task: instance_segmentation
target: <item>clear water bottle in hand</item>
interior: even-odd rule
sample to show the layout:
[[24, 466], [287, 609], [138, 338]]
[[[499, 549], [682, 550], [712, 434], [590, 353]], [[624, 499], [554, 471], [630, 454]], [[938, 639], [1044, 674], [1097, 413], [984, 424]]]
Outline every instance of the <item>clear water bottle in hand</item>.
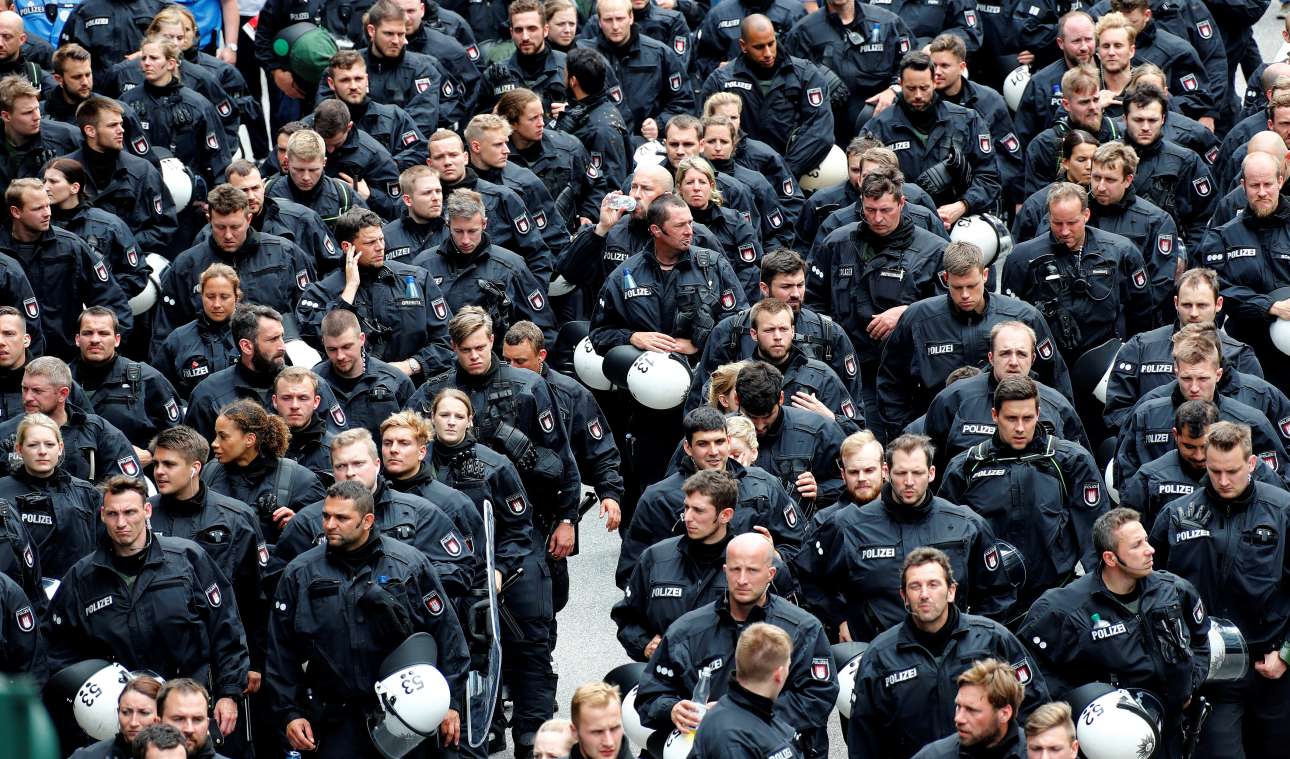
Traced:
[[698, 721], [701, 721], [706, 714], [708, 709], [707, 704], [710, 698], [711, 682], [711, 672], [705, 668], [700, 671], [698, 680], [692, 694], [692, 700], [698, 713]]

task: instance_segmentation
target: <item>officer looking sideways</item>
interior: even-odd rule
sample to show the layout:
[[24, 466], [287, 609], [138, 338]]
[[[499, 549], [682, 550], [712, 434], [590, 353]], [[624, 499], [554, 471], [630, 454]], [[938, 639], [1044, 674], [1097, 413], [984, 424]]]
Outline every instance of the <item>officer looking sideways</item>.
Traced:
[[347, 481], [329, 488], [321, 516], [326, 542], [306, 551], [289, 563], [278, 586], [270, 616], [267, 676], [276, 712], [291, 748], [335, 759], [372, 755], [364, 714], [376, 706], [372, 687], [382, 660], [416, 631], [433, 635], [438, 651], [437, 668], [448, 682], [451, 705], [438, 731], [444, 745], [457, 745], [461, 734], [461, 696], [469, 660], [463, 633], [430, 560], [418, 550], [382, 535], [375, 525], [372, 491], [360, 481]]
[[953, 759], [985, 753], [998, 759], [1020, 759], [1025, 748], [1017, 717], [1025, 687], [1018, 679], [1014, 668], [996, 659], [983, 659], [975, 662], [972, 667], [956, 677], [958, 692], [955, 698], [954, 734], [927, 745], [915, 755], [915, 759]]
[[775, 704], [788, 681], [792, 659], [792, 640], [787, 632], [771, 624], [754, 622], [741, 632], [735, 650], [736, 675], [729, 690], [703, 718], [691, 753], [697, 759], [759, 759], [771, 756], [794, 759], [801, 756], [795, 745], [795, 730], [774, 715]]
[[1146, 689], [1163, 701], [1166, 711], [1161, 734], [1166, 756], [1180, 756], [1183, 710], [1206, 674], [1209, 663], [1209, 623], [1202, 600], [1191, 582], [1167, 571], [1153, 569], [1155, 551], [1137, 512], [1128, 508], [1115, 508], [1099, 517], [1092, 527], [1092, 539], [1098, 554], [1096, 568], [1067, 586], [1050, 589], [1033, 605], [1017, 632], [1035, 656], [1056, 698], [1061, 697], [1074, 688], [1091, 681], [1114, 682], [1118, 687]]

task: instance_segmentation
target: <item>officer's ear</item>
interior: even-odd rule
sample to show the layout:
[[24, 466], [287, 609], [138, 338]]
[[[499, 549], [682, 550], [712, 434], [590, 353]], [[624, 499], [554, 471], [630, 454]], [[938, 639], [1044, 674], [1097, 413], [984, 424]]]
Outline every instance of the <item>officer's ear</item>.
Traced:
[[253, 340], [246, 338], [238, 339], [238, 346], [240, 353], [244, 356], [253, 356], [255, 352], [255, 345]]
[[316, 393], [313, 397], [313, 408], [315, 411], [319, 408], [321, 404], [321, 400], [322, 400], [320, 395]]
[[734, 514], [734, 508], [724, 508], [718, 512], [718, 523], [724, 525], [729, 524], [733, 518]]
[[360, 522], [364, 529], [370, 529], [374, 526], [375, 518], [374, 512], [369, 512], [363, 516]]

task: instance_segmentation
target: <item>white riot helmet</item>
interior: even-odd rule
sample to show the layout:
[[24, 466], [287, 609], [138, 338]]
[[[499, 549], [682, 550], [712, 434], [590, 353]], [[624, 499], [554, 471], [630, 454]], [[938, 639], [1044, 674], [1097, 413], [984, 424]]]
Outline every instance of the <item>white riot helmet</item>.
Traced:
[[193, 189], [193, 178], [180, 159], [172, 156], [160, 159], [160, 170], [162, 179], [171, 196], [177, 211], [182, 210], [187, 207], [192, 199]]
[[635, 707], [635, 701], [638, 690], [638, 684], [643, 675], [647, 664], [639, 662], [634, 662], [617, 667], [605, 676], [604, 681], [609, 684], [617, 686], [622, 695], [621, 710], [624, 734], [631, 743], [639, 750], [644, 750], [655, 731], [643, 725]]
[[144, 258], [150, 270], [144, 290], [130, 298], [129, 302], [133, 315], [139, 315], [149, 310], [155, 305], [160, 289], [159, 280], [170, 264], [169, 260], [156, 253], [148, 253]]
[[1004, 81], [1002, 94], [1010, 110], [1015, 113], [1019, 107], [1026, 87], [1031, 77], [1029, 65], [1021, 65], [1011, 72]]
[[643, 166], [659, 166], [663, 165], [666, 159], [666, 150], [662, 142], [655, 140], [644, 142], [633, 154], [633, 162], [635, 167], [639, 168]]
[[[1278, 318], [1273, 320], [1269, 326], [1269, 333], [1271, 341], [1277, 349], [1286, 355], [1290, 355], [1290, 321]], [[1290, 287], [1284, 287], [1273, 291], [1269, 296], [1273, 302], [1290, 299]]]
[[664, 735], [661, 731], [656, 731], [649, 742], [648, 751], [650, 755], [659, 759], [686, 759], [693, 749], [695, 733], [674, 729]]
[[799, 186], [804, 190], [813, 192], [835, 186], [842, 183], [848, 179], [848, 166], [847, 157], [844, 151], [836, 145], [832, 145], [827, 155], [819, 165], [799, 178]]
[[982, 250], [982, 264], [988, 267], [1007, 256], [1013, 248], [1013, 242], [1010, 232], [1001, 220], [989, 213], [961, 217], [950, 230], [951, 241], [972, 243]]
[[1115, 364], [1115, 359], [1122, 345], [1122, 341], [1113, 337], [1102, 344], [1087, 351], [1075, 360], [1071, 369], [1071, 378], [1077, 398], [1091, 396], [1100, 403], [1105, 405], [1106, 393], [1109, 382], [1111, 371]]
[[288, 362], [291, 366], [311, 368], [323, 361], [322, 355], [317, 350], [301, 339], [294, 339], [286, 342], [284, 346], [286, 351]]
[[1088, 759], [1137, 759], [1151, 756], [1161, 742], [1159, 718], [1141, 703], [1128, 691], [1101, 682], [1087, 684], [1071, 691], [1067, 699], [1071, 705], [1081, 752]]
[[[1210, 653], [1206, 682], [1238, 681], [1247, 674], [1249, 663], [1248, 650], [1242, 633], [1234, 624], [1225, 619], [1209, 617], [1210, 627], [1208, 634]], [[1198, 616], [1204, 612], [1199, 605], [1192, 613]]]
[[420, 632], [412, 635], [384, 660], [379, 670], [380, 676], [374, 688], [382, 714], [369, 721], [368, 730], [373, 744], [386, 759], [400, 759], [436, 733], [450, 707], [450, 691], [445, 679], [435, 666], [437, 662], [437, 644], [428, 633]]
[[670, 410], [683, 404], [689, 392], [692, 377], [688, 366], [666, 354], [655, 351], [646, 351], [634, 360], [627, 373], [627, 387], [633, 398], [642, 405], [655, 410]]
[[99, 659], [93, 659], [70, 665], [51, 677], [45, 689], [45, 701], [51, 708], [64, 709], [69, 705], [76, 724], [89, 736], [95, 740], [106, 740], [116, 735], [119, 730], [117, 713], [120, 696], [131, 678], [130, 672], [121, 664]]
[[612, 389], [613, 385], [605, 375], [603, 367], [604, 358], [597, 353], [589, 337], [584, 337], [575, 347], [573, 360], [575, 371], [579, 379], [591, 389], [605, 391]]
[[558, 297], [566, 295], [574, 291], [578, 287], [571, 283], [562, 275], [557, 275], [550, 283], [548, 289], [548, 296], [553, 297]]
[[847, 719], [851, 718], [854, 688], [863, 654], [868, 649], [868, 643], [852, 642], [834, 644], [832, 648], [833, 660], [837, 663], [838, 669], [837, 677], [839, 688], [836, 704], [837, 709], [841, 716]]

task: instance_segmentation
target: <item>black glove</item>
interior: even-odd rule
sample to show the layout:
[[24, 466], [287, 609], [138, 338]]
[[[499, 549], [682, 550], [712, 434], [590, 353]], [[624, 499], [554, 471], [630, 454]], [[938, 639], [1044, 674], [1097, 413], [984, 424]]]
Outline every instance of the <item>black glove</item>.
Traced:
[[473, 445], [455, 455], [450, 462], [450, 467], [456, 480], [460, 482], [471, 481], [481, 481], [485, 479], [486, 473], [486, 468], [483, 461], [478, 458]]
[[1193, 501], [1178, 513], [1178, 524], [1181, 531], [1196, 530], [1206, 530], [1211, 513], [1208, 503], [1201, 501]]
[[271, 520], [273, 513], [280, 507], [277, 501], [276, 494], [272, 491], [267, 491], [258, 496], [252, 504], [259, 516], [265, 520]]
[[412, 634], [413, 630], [409, 612], [385, 586], [370, 582], [357, 603], [358, 608], [367, 616], [368, 626], [378, 644], [391, 647], [398, 646]]
[[520, 473], [526, 473], [532, 471], [537, 459], [537, 452], [534, 445], [527, 435], [507, 423], [501, 422], [497, 426], [492, 440], [495, 446], [510, 459]]

